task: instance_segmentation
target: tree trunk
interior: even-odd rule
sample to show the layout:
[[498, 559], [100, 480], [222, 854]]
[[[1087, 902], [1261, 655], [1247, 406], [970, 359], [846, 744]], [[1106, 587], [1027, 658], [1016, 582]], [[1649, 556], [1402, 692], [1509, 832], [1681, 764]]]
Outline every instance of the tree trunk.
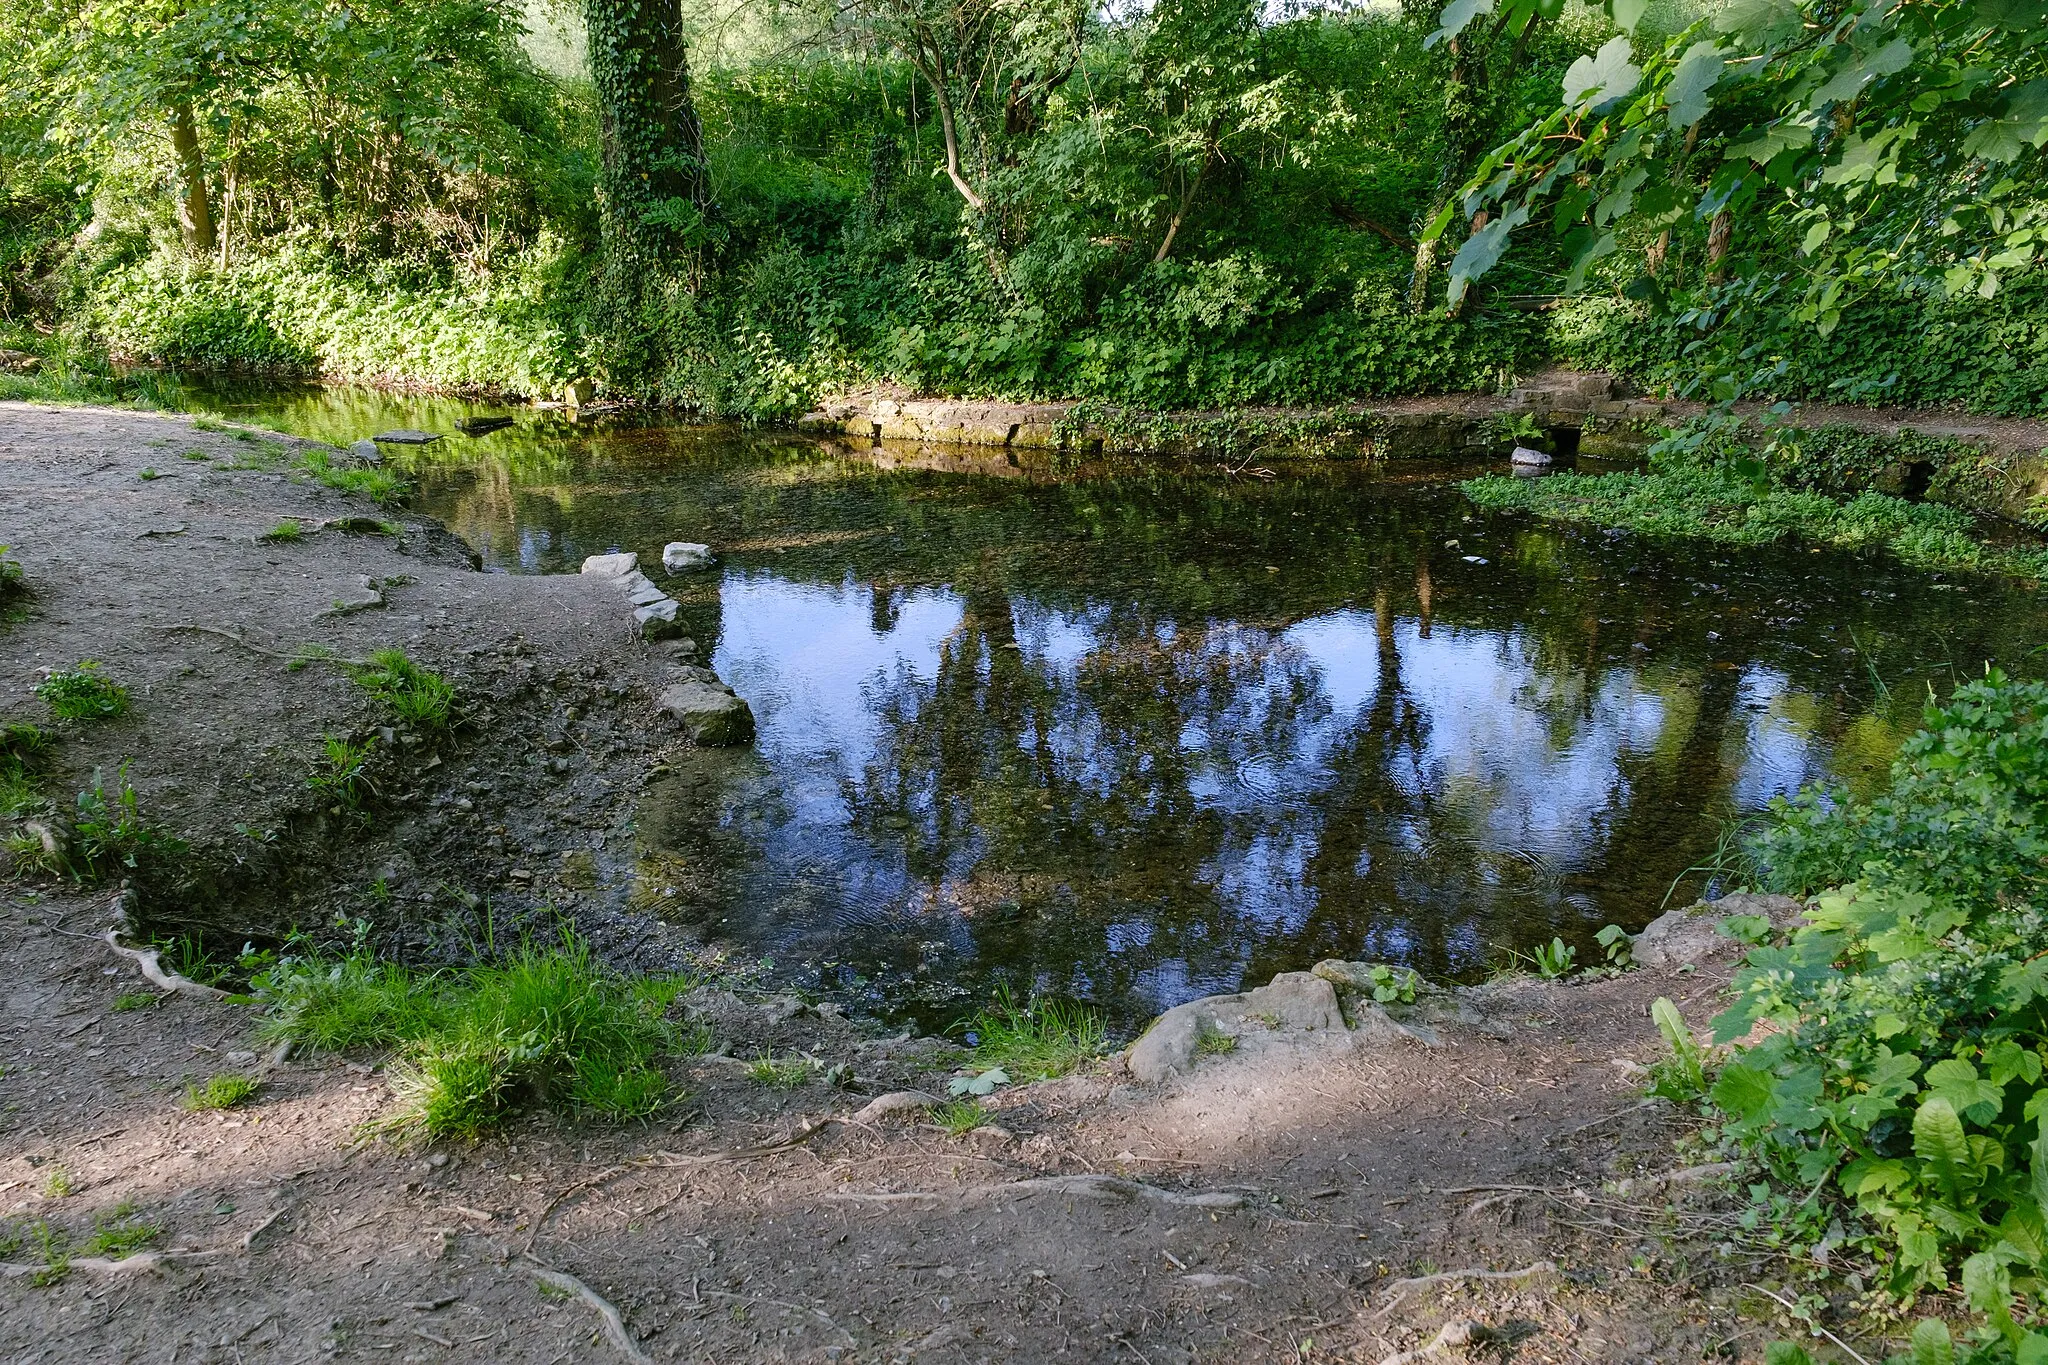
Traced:
[[172, 106], [172, 146], [178, 162], [180, 182], [178, 214], [182, 237], [187, 250], [196, 254], [210, 253], [216, 245], [215, 229], [205, 178], [203, 156], [190, 103], [180, 101]]
[[679, 0], [583, 0], [590, 69], [597, 96], [601, 140], [600, 225], [615, 284], [637, 281], [640, 270], [672, 262], [691, 246], [686, 223], [674, 222], [673, 211], [678, 204], [708, 212], [712, 201], [701, 126], [694, 108]]
[[1722, 283], [1726, 275], [1725, 261], [1729, 250], [1732, 231], [1732, 221], [1727, 210], [1723, 209], [1714, 215], [1709, 227], [1706, 256], [1708, 282], [1714, 284]]

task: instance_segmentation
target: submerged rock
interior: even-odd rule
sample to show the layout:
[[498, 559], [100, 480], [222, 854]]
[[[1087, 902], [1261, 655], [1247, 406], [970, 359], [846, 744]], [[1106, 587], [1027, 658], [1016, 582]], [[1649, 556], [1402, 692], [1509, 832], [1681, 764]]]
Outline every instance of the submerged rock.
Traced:
[[695, 744], [705, 747], [730, 747], [751, 742], [755, 729], [754, 717], [747, 703], [722, 684], [689, 678], [667, 687], [656, 700], [660, 709], [675, 718]]
[[1803, 911], [1801, 903], [1791, 897], [1769, 894], [1737, 892], [1711, 902], [1702, 902], [1665, 913], [1644, 929], [1632, 942], [1633, 960], [1644, 966], [1667, 968], [1701, 964], [1712, 958], [1746, 952], [1746, 944], [1719, 931], [1727, 920], [1736, 916], [1758, 916], [1769, 920], [1775, 928], [1783, 928], [1795, 921]]
[[346, 451], [348, 462], [371, 466], [380, 466], [384, 460], [376, 442], [368, 438], [353, 442]]
[[397, 429], [380, 433], [371, 438], [375, 443], [382, 443], [412, 445], [425, 445], [442, 439], [441, 435], [410, 429]]
[[708, 568], [715, 564], [716, 558], [708, 545], [688, 542], [671, 542], [666, 545], [663, 552], [663, 565], [671, 574]]

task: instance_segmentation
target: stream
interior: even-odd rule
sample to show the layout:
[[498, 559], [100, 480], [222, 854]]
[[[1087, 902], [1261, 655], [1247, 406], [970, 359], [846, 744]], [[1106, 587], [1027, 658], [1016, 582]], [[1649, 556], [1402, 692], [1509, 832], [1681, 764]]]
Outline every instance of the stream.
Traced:
[[[239, 386], [188, 382], [185, 406], [342, 444], [396, 426], [448, 433], [431, 446], [384, 449], [420, 485], [416, 504], [471, 542], [491, 572], [573, 573], [585, 555], [628, 548], [655, 566], [667, 540], [710, 542], [719, 567], [673, 584], [702, 657], [753, 706], [760, 734], [751, 750], [705, 752], [655, 783], [639, 812], [635, 900], [800, 984], [900, 1021], [943, 1027], [1005, 988], [1088, 1000], [1125, 1028], [1175, 1003], [1337, 957], [1403, 961], [1436, 978], [1476, 979], [1556, 936], [1596, 964], [1603, 924], [1633, 929], [1714, 884], [1731, 829], [1810, 780], [1869, 791], [1936, 691], [1995, 662], [2019, 665], [2048, 631], [2037, 595], [2017, 585], [1907, 570], [1877, 557], [1793, 549], [1731, 552], [1478, 514], [1454, 485], [1484, 464], [1329, 461], [1287, 463], [1264, 479], [1169, 461], [1098, 459], [1066, 469], [1049, 453], [865, 444], [727, 427], [596, 419], [343, 387]], [[505, 411], [515, 424], [477, 439], [456, 434], [456, 418]]]

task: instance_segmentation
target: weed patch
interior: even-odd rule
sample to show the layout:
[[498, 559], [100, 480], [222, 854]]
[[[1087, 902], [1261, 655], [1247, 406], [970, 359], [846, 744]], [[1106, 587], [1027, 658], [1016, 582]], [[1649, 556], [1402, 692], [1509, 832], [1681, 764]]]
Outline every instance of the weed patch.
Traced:
[[299, 521], [293, 518], [284, 518], [269, 530], [257, 537], [260, 541], [272, 543], [291, 543], [301, 541], [305, 535], [304, 529]]
[[251, 1077], [237, 1073], [223, 1073], [212, 1076], [202, 1084], [194, 1083], [188, 1087], [180, 1106], [190, 1112], [200, 1112], [233, 1108], [248, 1102], [258, 1094], [261, 1088], [261, 1082]]
[[139, 799], [127, 776], [127, 763], [119, 770], [117, 787], [111, 797], [105, 788], [101, 771], [95, 768], [93, 785], [78, 794], [73, 824], [72, 875], [80, 881], [94, 881], [113, 875], [120, 869], [135, 870], [147, 859], [178, 856], [186, 849], [186, 843], [147, 821], [140, 812]]
[[152, 1008], [163, 1002], [167, 997], [155, 991], [142, 991], [122, 994], [113, 1001], [111, 1008], [114, 1012], [133, 1012]]
[[1064, 1076], [1100, 1054], [1106, 1044], [1106, 1031], [1101, 1016], [1080, 1006], [1040, 997], [1020, 1006], [1005, 990], [967, 1025], [979, 1065], [1001, 1068], [1020, 1081]]
[[41, 811], [46, 803], [39, 789], [41, 757], [48, 746], [48, 739], [36, 725], [22, 722], [0, 724], [0, 817], [16, 818]]
[[301, 466], [312, 478], [330, 488], [367, 497], [381, 505], [392, 505], [402, 502], [411, 490], [410, 482], [399, 473], [380, 467], [346, 468], [334, 466], [331, 455], [323, 450], [309, 450], [302, 458]]
[[374, 1046], [396, 1050], [390, 1073], [399, 1108], [376, 1129], [393, 1136], [475, 1139], [528, 1105], [626, 1119], [648, 1117], [672, 1099], [667, 1078], [656, 1062], [662, 1054], [694, 1050], [702, 1039], [685, 1035], [665, 1018], [669, 1003], [691, 983], [686, 977], [631, 982], [597, 963], [573, 935], [552, 948], [528, 944], [503, 960], [454, 972], [417, 974], [357, 952], [343, 959], [286, 958], [258, 976], [253, 989], [272, 1006], [262, 1028], [264, 1035], [334, 1052]]
[[94, 1233], [83, 1248], [86, 1255], [118, 1260], [144, 1249], [163, 1235], [165, 1228], [162, 1223], [143, 1217], [134, 1202], [125, 1200], [112, 1210], [96, 1219]]
[[350, 668], [350, 676], [356, 684], [385, 705], [397, 720], [423, 732], [446, 730], [454, 716], [455, 688], [437, 673], [419, 667], [401, 649], [389, 648], [371, 653], [368, 664]]
[[338, 813], [341, 809], [354, 809], [373, 788], [366, 772], [373, 750], [372, 740], [351, 741], [341, 736], [329, 734], [323, 736], [323, 752], [306, 781], [309, 789]]
[[810, 1079], [816, 1068], [805, 1058], [775, 1058], [772, 1053], [765, 1053], [749, 1065], [747, 1074], [754, 1083], [770, 1089], [792, 1090], [800, 1087]]
[[985, 1124], [990, 1112], [978, 1098], [962, 1098], [932, 1107], [927, 1111], [933, 1122], [952, 1136], [962, 1136]]
[[127, 711], [130, 699], [126, 688], [105, 673], [103, 664], [94, 660], [84, 660], [70, 668], [52, 672], [34, 691], [60, 720], [101, 721], [118, 717]]

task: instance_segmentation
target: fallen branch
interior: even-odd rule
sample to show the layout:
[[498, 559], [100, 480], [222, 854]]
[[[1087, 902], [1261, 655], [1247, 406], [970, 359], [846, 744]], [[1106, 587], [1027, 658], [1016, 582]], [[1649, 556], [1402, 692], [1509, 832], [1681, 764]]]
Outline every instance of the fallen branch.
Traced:
[[118, 929], [108, 929], [99, 940], [117, 954], [134, 962], [143, 977], [168, 994], [187, 994], [198, 998], [212, 1000], [224, 998], [228, 992], [202, 984], [163, 968], [160, 961], [160, 950], [156, 948], [136, 949], [124, 946], [118, 940]]
[[1756, 1284], [1750, 1283], [1744, 1286], [1762, 1293], [1784, 1308], [1798, 1320], [1807, 1324], [1825, 1336], [1860, 1365], [1870, 1365], [1869, 1361], [1835, 1334], [1804, 1316], [1800, 1315], [1796, 1306], [1777, 1294]]
[[1493, 1281], [1508, 1281], [1521, 1279], [1545, 1272], [1556, 1272], [1555, 1263], [1544, 1259], [1520, 1270], [1508, 1271], [1492, 1271], [1475, 1268], [1455, 1270], [1394, 1281], [1388, 1287], [1389, 1299], [1374, 1316], [1380, 1317], [1391, 1311], [1410, 1291], [1433, 1284], [1470, 1280]]
[[1467, 1319], [1446, 1324], [1426, 1345], [1413, 1350], [1400, 1352], [1382, 1359], [1378, 1365], [1412, 1365], [1442, 1351], [1462, 1348], [1492, 1340], [1495, 1334], [1479, 1323]]
[[628, 1331], [617, 1308], [578, 1278], [550, 1268], [530, 1257], [530, 1264], [522, 1268], [541, 1282], [563, 1292], [579, 1298], [594, 1310], [602, 1320], [606, 1334], [617, 1348], [635, 1365], [653, 1365], [652, 1358], [643, 1351]]
[[375, 666], [368, 660], [327, 653], [283, 653], [254, 643], [240, 633], [217, 627], [188, 623], [150, 627], [164, 632], [185, 631], [209, 634], [228, 640], [249, 651], [295, 664], [325, 663], [354, 668], [369, 668]]
[[805, 1120], [795, 1131], [784, 1137], [752, 1147], [723, 1152], [694, 1155], [674, 1153], [664, 1150], [656, 1152], [662, 1166], [687, 1166], [754, 1159], [788, 1150], [804, 1143], [842, 1121], [835, 1118]]

